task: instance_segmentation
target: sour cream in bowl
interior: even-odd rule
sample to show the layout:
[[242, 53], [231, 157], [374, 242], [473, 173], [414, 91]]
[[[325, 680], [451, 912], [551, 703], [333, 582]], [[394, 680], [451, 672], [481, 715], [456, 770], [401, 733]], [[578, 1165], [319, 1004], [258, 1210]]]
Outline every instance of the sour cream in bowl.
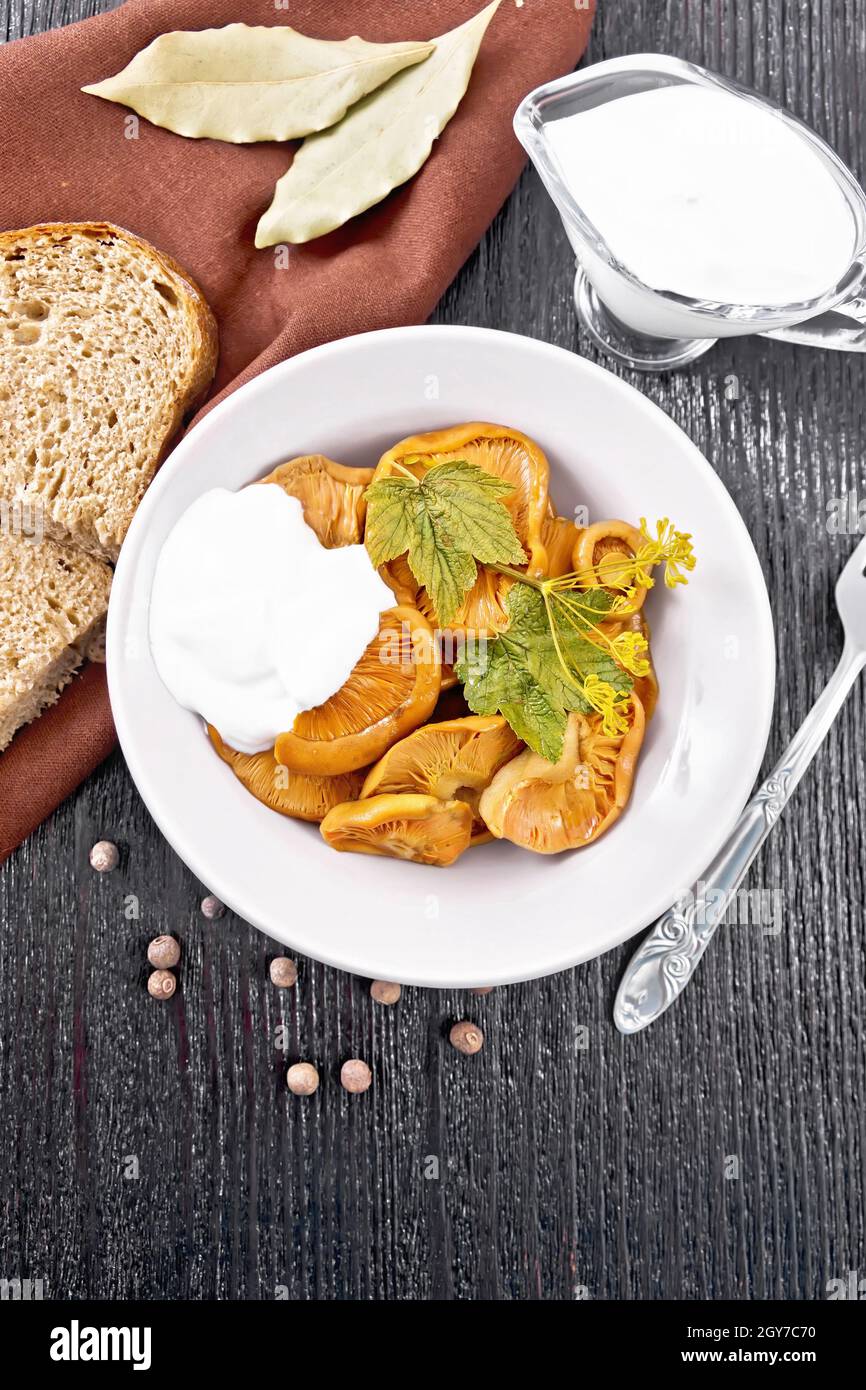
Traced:
[[301, 503], [276, 484], [265, 483], [233, 491], [221, 487], [206, 491], [183, 512], [162, 546], [155, 568], [150, 604], [149, 638], [153, 659], [163, 683], [181, 706], [202, 716], [232, 749], [250, 754], [271, 748], [279, 734], [291, 728], [299, 712], [320, 706], [343, 685], [379, 628], [379, 614], [393, 605], [393, 594], [372, 566], [363, 544], [326, 549], [305, 521]]

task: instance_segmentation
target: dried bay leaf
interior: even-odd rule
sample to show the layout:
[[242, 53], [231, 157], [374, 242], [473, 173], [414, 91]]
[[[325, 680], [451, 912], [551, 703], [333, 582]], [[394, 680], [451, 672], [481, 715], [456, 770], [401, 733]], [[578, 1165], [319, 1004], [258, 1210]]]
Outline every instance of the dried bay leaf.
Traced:
[[418, 42], [376, 44], [354, 37], [339, 41], [316, 40], [285, 26], [263, 27], [235, 23], [218, 29], [173, 32], [160, 36], [138, 53], [120, 73], [101, 82], [81, 88], [84, 92], [126, 105], [155, 124], [189, 137], [208, 137], [235, 143], [291, 139], [322, 131], [341, 119], [349, 107], [399, 72], [432, 54], [433, 44]]
[[495, 1], [464, 24], [433, 40], [434, 50], [424, 62], [393, 77], [383, 88], [359, 102], [336, 127], [307, 139], [296, 154], [291, 168], [277, 184], [273, 201], [258, 223], [255, 245], [260, 248], [284, 242], [301, 243], [331, 231], [378, 202], [416, 173], [428, 158], [434, 141], [454, 114], [466, 90], [481, 41], [500, 0]]

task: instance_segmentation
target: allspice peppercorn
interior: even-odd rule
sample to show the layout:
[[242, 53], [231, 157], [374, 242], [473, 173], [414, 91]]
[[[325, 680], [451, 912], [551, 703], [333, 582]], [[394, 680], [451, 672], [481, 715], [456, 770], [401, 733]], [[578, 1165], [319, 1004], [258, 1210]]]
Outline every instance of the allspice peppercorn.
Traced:
[[449, 1034], [451, 1045], [463, 1055], [473, 1055], [480, 1051], [483, 1045], [484, 1037], [482, 1030], [476, 1025], [467, 1021], [461, 1021], [454, 1024]]
[[208, 895], [202, 901], [200, 905], [201, 914], [208, 920], [216, 920], [222, 917], [226, 910], [224, 905], [218, 898], [213, 895]]
[[148, 993], [157, 1000], [166, 1000], [172, 997], [176, 989], [176, 978], [169, 970], [157, 969], [149, 977], [147, 983]]
[[99, 873], [105, 873], [110, 872], [117, 868], [119, 861], [119, 852], [117, 846], [111, 842], [103, 840], [94, 844], [90, 852], [89, 859], [92, 868]]
[[394, 1005], [401, 997], [401, 987], [399, 983], [377, 980], [373, 980], [370, 989], [370, 994], [375, 1002], [385, 1005]]
[[372, 1073], [368, 1065], [360, 1059], [349, 1059], [342, 1065], [340, 1077], [341, 1083], [345, 1090], [351, 1093], [360, 1093], [365, 1091], [370, 1087], [372, 1080]]
[[160, 935], [149, 943], [147, 950], [147, 959], [151, 965], [163, 970], [171, 969], [178, 964], [180, 957], [180, 946], [177, 940], [169, 935]]
[[279, 988], [291, 988], [296, 984], [298, 976], [297, 964], [291, 959], [286, 957], [278, 957], [270, 962], [269, 972], [272, 983]]
[[293, 1094], [305, 1096], [313, 1094], [319, 1086], [319, 1074], [315, 1066], [307, 1062], [298, 1062], [288, 1068], [286, 1081], [289, 1089]]

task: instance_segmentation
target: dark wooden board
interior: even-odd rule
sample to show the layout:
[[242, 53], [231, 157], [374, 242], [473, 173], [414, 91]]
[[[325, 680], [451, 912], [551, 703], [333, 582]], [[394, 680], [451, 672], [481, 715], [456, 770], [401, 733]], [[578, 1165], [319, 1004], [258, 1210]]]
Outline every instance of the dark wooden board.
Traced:
[[[859, 687], [749, 880], [783, 896], [784, 928], [775, 937], [745, 926], [721, 933], [680, 1005], [647, 1034], [624, 1041], [611, 1025], [611, 1000], [628, 947], [564, 975], [478, 997], [408, 989], [394, 1011], [372, 1005], [364, 982], [304, 960], [298, 990], [279, 994], [266, 979], [271, 943], [233, 917], [208, 925], [197, 912], [201, 888], [159, 836], [117, 755], [0, 870], [0, 1276], [42, 1278], [52, 1296], [195, 1298], [823, 1298], [827, 1280], [864, 1270], [866, 879], [862, 841], [866, 721]], [[687, 374], [635, 380], [704, 449], [743, 512], [765, 570], [778, 629], [779, 679], [768, 766], [805, 714], [841, 650], [831, 587], [854, 539], [827, 533], [827, 502], [852, 490], [866, 496], [866, 358], [819, 353], [751, 340], [716, 349]], [[701, 61], [779, 98], [828, 137], [861, 177], [866, 173], [866, 0], [601, 0], [590, 58], [654, 49]], [[537, 179], [529, 172], [438, 310], [436, 320], [513, 329], [594, 355], [575, 328], [569, 247]], [[183, 939], [182, 991], [174, 1005], [155, 1005], [144, 991], [146, 942], [161, 930]], [[94, 13], [100, 0], [10, 0], [0, 24], [9, 39]], [[317, 1098], [303, 1103], [286, 1094], [279, 1027], [284, 1024], [289, 1058], [314, 1057], [324, 1076]], [[464, 1015], [483, 1023], [488, 1043], [479, 1058], [462, 1060], [444, 1040], [449, 1022]], [[348, 1055], [367, 1057], [376, 1081], [366, 1097], [346, 1097], [335, 1078]], [[87, 867], [89, 845], [103, 836], [123, 844], [122, 869], [101, 879]], [[138, 897], [140, 918], [125, 917], [125, 895]]]

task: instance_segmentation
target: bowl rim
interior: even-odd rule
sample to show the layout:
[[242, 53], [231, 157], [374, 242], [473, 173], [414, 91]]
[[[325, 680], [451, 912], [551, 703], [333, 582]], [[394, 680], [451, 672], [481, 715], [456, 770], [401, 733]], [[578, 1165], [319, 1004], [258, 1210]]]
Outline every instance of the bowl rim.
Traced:
[[[696, 882], [731, 831], [755, 783], [764, 758], [775, 701], [776, 652], [773, 619], [765, 578], [745, 523], [727, 489], [704, 454], [665, 411], [619, 376], [563, 347], [530, 336], [484, 327], [452, 325], [417, 325], [375, 330], [326, 343], [273, 365], [222, 399], [183, 437], [159, 471], [138, 508], [120, 552], [108, 610], [106, 660], [109, 693], [119, 743], [136, 789], [164, 838], [195, 876], [239, 917], [267, 935], [322, 963], [363, 977], [390, 978], [364, 950], [331, 952], [309, 933], [287, 932], [284, 925], [240, 905], [236, 891], [242, 880], [228, 868], [205, 867], [197, 851], [189, 848], [183, 824], [173, 818], [170, 798], [153, 786], [135, 731], [135, 721], [123, 695], [123, 611], [148, 531], [149, 519], [191, 448], [201, 449], [243, 392], [248, 402], [271, 391], [273, 383], [315, 358], [324, 362], [357, 351], [360, 343], [370, 352], [381, 342], [458, 338], [482, 348], [493, 343], [503, 348], [516, 345], [543, 358], [567, 359], [578, 371], [602, 378], [630, 396], [634, 406], [691, 452], [694, 464], [742, 534], [761, 635], [763, 689], [755, 688], [755, 717], [749, 728], [748, 755], [738, 759], [742, 791], [728, 816], [719, 821], [697, 864], [683, 863], [683, 884]], [[566, 970], [617, 948], [649, 926], [670, 904], [650, 902], [640, 922], [616, 929], [602, 947], [576, 948], [565, 959], [516, 974], [493, 963], [483, 983], [496, 986], [539, 978]], [[430, 988], [472, 988], [479, 980], [458, 970], [445, 981], [402, 972], [401, 983]]]

